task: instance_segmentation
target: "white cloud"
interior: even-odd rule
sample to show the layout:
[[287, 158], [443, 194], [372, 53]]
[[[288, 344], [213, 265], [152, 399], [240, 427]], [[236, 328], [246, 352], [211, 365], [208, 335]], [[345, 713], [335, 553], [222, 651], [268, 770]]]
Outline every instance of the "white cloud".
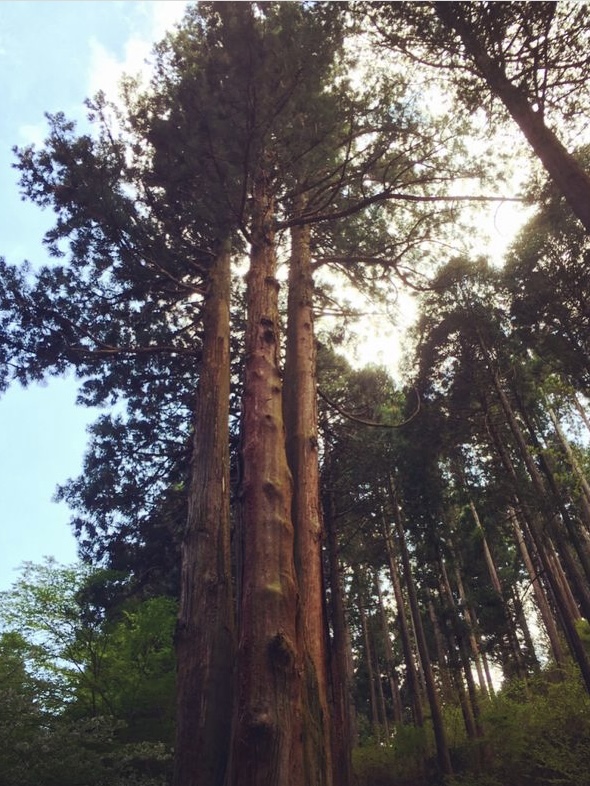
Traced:
[[32, 144], [39, 147], [42, 147], [47, 134], [47, 124], [44, 122], [37, 124], [24, 124], [18, 127], [19, 141], [26, 146]]
[[189, 3], [185, 0], [154, 0], [143, 4], [148, 6], [152, 16], [152, 33], [155, 41], [162, 38], [176, 23], [180, 21]]
[[138, 2], [136, 9], [136, 19], [139, 23], [125, 45], [123, 59], [118, 58], [104, 43], [94, 38], [90, 39], [91, 63], [88, 84], [88, 94], [92, 96], [102, 89], [112, 100], [118, 99], [118, 88], [121, 78], [125, 75], [147, 79], [150, 74], [149, 60], [154, 44], [162, 38], [182, 17], [188, 4], [185, 0], [153, 0], [149, 2]]
[[91, 53], [91, 60], [88, 90], [89, 95], [93, 96], [99, 91], [103, 91], [112, 99], [116, 99], [120, 81], [124, 74], [137, 75], [147, 70], [146, 60], [151, 50], [151, 42], [135, 38], [129, 39], [125, 46], [125, 55], [122, 61], [101, 42], [94, 38], [89, 41]]

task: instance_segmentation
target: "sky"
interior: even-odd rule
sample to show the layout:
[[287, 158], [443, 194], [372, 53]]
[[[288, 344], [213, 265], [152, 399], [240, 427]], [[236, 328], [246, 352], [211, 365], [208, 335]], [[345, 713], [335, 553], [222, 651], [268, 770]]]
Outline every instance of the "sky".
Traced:
[[[136, 74], [146, 70], [151, 48], [182, 15], [187, 3], [174, 0], [135, 2], [117, 0], [1, 0], [0, 11], [0, 255], [12, 264], [28, 259], [34, 267], [45, 263], [48, 257], [42, 243], [43, 234], [52, 224], [51, 214], [21, 200], [12, 147], [43, 143], [47, 128], [45, 113], [64, 112], [67, 117], [85, 123], [84, 99], [101, 89], [114, 96], [121, 73]], [[56, 379], [24, 389], [16, 385], [0, 397], [0, 591], [8, 588], [17, 579], [19, 566], [26, 561], [37, 563], [49, 555], [66, 564], [76, 561], [76, 544], [69, 525], [70, 512], [65, 504], [52, 501], [57, 486], [80, 472], [87, 437], [86, 428], [98, 413], [75, 405], [76, 387], [74, 379]]]

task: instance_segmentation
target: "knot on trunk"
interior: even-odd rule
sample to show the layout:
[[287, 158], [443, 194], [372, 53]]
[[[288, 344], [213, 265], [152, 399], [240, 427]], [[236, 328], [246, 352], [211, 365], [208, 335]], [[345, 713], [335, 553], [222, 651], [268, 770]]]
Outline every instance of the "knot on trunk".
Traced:
[[253, 710], [249, 715], [246, 726], [247, 730], [248, 743], [257, 745], [269, 743], [275, 735], [276, 731], [276, 725], [267, 709]]
[[279, 632], [271, 639], [268, 645], [268, 653], [272, 663], [276, 667], [285, 671], [294, 665], [295, 657], [295, 651], [292, 642], [287, 638], [283, 632]]

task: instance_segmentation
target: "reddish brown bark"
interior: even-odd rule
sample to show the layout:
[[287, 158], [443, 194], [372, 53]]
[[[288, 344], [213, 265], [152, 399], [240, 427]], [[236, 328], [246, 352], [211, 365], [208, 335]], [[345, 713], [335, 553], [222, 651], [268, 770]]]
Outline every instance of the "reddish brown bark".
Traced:
[[242, 564], [239, 621], [237, 700], [233, 738], [232, 785], [237, 786], [268, 786], [272, 784], [304, 785], [301, 751], [301, 682], [302, 664], [299, 652], [296, 627], [298, 592], [294, 561], [294, 536], [291, 513], [292, 481], [286, 458], [282, 403], [282, 386], [279, 364], [278, 288], [274, 239], [274, 204], [270, 192], [268, 172], [261, 171], [254, 184], [250, 268], [247, 279], [247, 325], [246, 329], [242, 435]]
[[332, 764], [330, 735], [331, 725], [328, 690], [327, 626], [325, 613], [323, 563], [322, 559], [323, 527], [321, 518], [318, 449], [316, 362], [316, 351], [313, 320], [313, 285], [311, 268], [310, 229], [307, 225], [293, 226], [291, 233], [291, 253], [288, 286], [288, 316], [283, 406], [285, 420], [287, 457], [293, 478], [292, 514], [295, 537], [295, 561], [299, 590], [299, 610], [298, 627], [304, 660], [304, 763], [307, 781], [318, 786], [329, 786], [332, 782]]
[[523, 679], [526, 678], [526, 670], [519, 644], [514, 630], [515, 626], [510, 609], [506, 601], [494, 559], [491, 552], [485, 532], [473, 500], [469, 500], [469, 507], [477, 528], [481, 536], [481, 541], [486, 565], [492, 586], [501, 606], [504, 617], [506, 621], [506, 634], [512, 655], [511, 659], [516, 673], [520, 675]]
[[468, 694], [471, 713], [474, 725], [473, 730], [476, 737], [481, 738], [483, 734], [480, 718], [481, 714], [472, 671], [472, 667], [467, 645], [460, 623], [459, 613], [456, 604], [443, 557], [439, 554], [439, 561], [441, 581], [441, 585], [448, 607], [451, 612], [450, 616], [451, 626], [459, 655]]
[[509, 513], [521, 555], [531, 581], [535, 598], [550, 644], [552, 653], [556, 663], [562, 669], [565, 665], [565, 659], [556, 624], [543, 587], [539, 580], [538, 573], [534, 567], [526, 542], [515, 513], [512, 509]]
[[467, 597], [464, 586], [461, 573], [457, 564], [455, 562], [454, 569], [455, 580], [460, 599], [464, 617], [467, 624], [468, 632], [468, 638], [472, 655], [477, 671], [480, 688], [483, 694], [487, 696], [487, 686], [481, 661], [479, 644], [476, 635], [476, 620], [473, 614], [472, 608]]
[[176, 752], [174, 782], [177, 786], [219, 786], [223, 783], [228, 756], [232, 709], [232, 687], [235, 638], [231, 584], [229, 500], [229, 391], [230, 385], [229, 340], [230, 248], [223, 248], [211, 269], [203, 311], [203, 334], [202, 361], [194, 420], [194, 440], [186, 532], [182, 545], [181, 596], [176, 638], [177, 672], [177, 711]]
[[580, 503], [582, 507], [583, 516], [587, 527], [590, 527], [590, 485], [577, 459], [553, 409], [549, 406], [548, 411], [554, 427], [560, 444], [575, 475], [581, 491], [580, 498]]

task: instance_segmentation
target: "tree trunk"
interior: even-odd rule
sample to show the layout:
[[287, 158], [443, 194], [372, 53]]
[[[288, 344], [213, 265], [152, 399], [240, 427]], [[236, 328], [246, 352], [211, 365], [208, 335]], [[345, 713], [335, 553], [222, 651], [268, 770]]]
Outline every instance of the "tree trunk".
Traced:
[[523, 641], [527, 655], [527, 666], [531, 666], [534, 672], [538, 673], [540, 669], [540, 665], [536, 653], [527, 618], [524, 611], [523, 603], [515, 586], [511, 584], [512, 603], [514, 610], [514, 617], [522, 634]]
[[300, 596], [298, 626], [304, 660], [304, 763], [307, 782], [322, 786], [332, 786], [331, 720], [328, 701], [327, 627], [325, 615], [322, 548], [323, 530], [321, 518], [318, 449], [316, 362], [316, 350], [313, 323], [313, 285], [311, 268], [310, 229], [309, 224], [291, 228], [291, 253], [288, 288], [288, 317], [283, 405], [286, 431], [287, 456], [293, 479], [293, 493], [292, 512], [295, 537], [295, 562]]
[[[574, 618], [569, 608], [564, 587], [557, 575], [547, 550], [547, 534], [542, 526], [533, 515], [527, 522], [545, 573], [552, 589], [566, 635], [574, 656], [580, 668], [586, 689], [590, 694], [590, 659], [587, 654], [574, 623]], [[488, 354], [482, 341], [482, 347], [486, 353], [489, 371], [507, 421], [518, 446], [522, 457], [531, 477], [536, 493], [542, 497], [545, 497], [545, 490], [512, 409], [499, 381], [497, 373], [493, 371]]]
[[585, 615], [590, 619], [590, 590], [588, 586], [590, 579], [590, 551], [587, 540], [580, 529], [572, 519], [567, 506], [564, 501], [554, 474], [540, 442], [537, 432], [529, 415], [524, 405], [517, 396], [520, 412], [529, 433], [532, 445], [538, 456], [538, 461], [543, 474], [541, 481], [545, 478], [547, 487], [550, 491], [560, 516], [554, 516], [552, 522], [555, 541], [561, 541], [568, 550], [568, 555], [562, 554], [567, 567], [571, 572], [570, 578], [579, 590], [579, 596], [583, 606]]
[[451, 626], [457, 646], [467, 688], [474, 724], [476, 738], [481, 738], [483, 734], [480, 718], [481, 716], [468, 648], [462, 631], [461, 620], [455, 601], [449, 579], [444, 559], [440, 553], [439, 558], [440, 573], [442, 581], [442, 585], [450, 611]]
[[443, 702], [450, 702], [454, 700], [454, 692], [450, 677], [446, 650], [440, 625], [432, 599], [430, 599], [428, 605], [429, 617], [433, 628], [439, 669], [439, 678], [441, 686], [441, 694]]
[[414, 721], [415, 726], [423, 726], [424, 718], [417, 672], [413, 654], [401, 585], [400, 577], [393, 545], [393, 539], [384, 521], [383, 520], [384, 535], [396, 605], [403, 653], [406, 666], [406, 678], [408, 683]]
[[510, 81], [502, 65], [491, 57], [486, 51], [485, 45], [474, 28], [462, 13], [460, 3], [442, 2], [435, 2], [434, 6], [437, 14], [446, 27], [454, 31], [459, 35], [467, 53], [474, 63], [479, 74], [483, 78], [491, 92], [501, 100], [575, 214], [585, 227], [586, 232], [590, 232], [590, 178], [573, 156], [569, 153], [556, 136], [545, 124], [542, 112], [533, 108], [524, 92]]
[[583, 471], [579, 464], [568, 440], [562, 429], [558, 419], [553, 409], [549, 406], [548, 411], [553, 424], [560, 444], [577, 479], [580, 486], [581, 496], [581, 500], [586, 526], [590, 526], [590, 485], [587, 480]]
[[[458, 699], [462, 714], [467, 735], [470, 740], [477, 740], [477, 729], [474, 718], [472, 706], [466, 691], [462, 674], [462, 670], [454, 634], [451, 628], [450, 621], [447, 614], [443, 615], [444, 624], [443, 630], [447, 645], [447, 650], [450, 668], [450, 672], [454, 683], [455, 690], [455, 694]], [[439, 576], [438, 596], [441, 609], [447, 609], [447, 604], [446, 598], [447, 594], [443, 582], [442, 577]]]
[[468, 637], [472, 655], [476, 668], [480, 688], [484, 696], [487, 696], [487, 687], [480, 655], [479, 646], [476, 635], [476, 623], [471, 606], [466, 594], [460, 570], [455, 561], [454, 568], [454, 575], [468, 631]]
[[378, 598], [383, 639], [384, 639], [384, 648], [393, 709], [393, 717], [394, 723], [402, 723], [402, 709], [398, 683], [395, 671], [395, 666], [393, 650], [391, 641], [387, 616], [383, 600], [383, 595], [380, 584], [379, 577], [375, 576], [375, 582]]
[[401, 515], [391, 478], [389, 478], [389, 490], [404, 572], [410, 604], [410, 608], [415, 628], [418, 649], [422, 665], [426, 686], [427, 695], [430, 708], [437, 751], [438, 764], [443, 775], [452, 775], [452, 767], [440, 705], [433, 674], [421, 617], [416, 588], [414, 583]]
[[565, 666], [565, 658], [559, 635], [553, 614], [551, 610], [543, 587], [539, 580], [538, 574], [534, 567], [525, 539], [518, 522], [515, 512], [511, 509], [509, 512], [519, 549], [532, 584], [535, 598], [549, 641], [554, 660], [562, 670]]
[[355, 738], [354, 706], [352, 699], [352, 664], [350, 655], [350, 636], [346, 619], [344, 597], [338, 557], [335, 517], [336, 513], [332, 491], [330, 487], [329, 457], [324, 466], [328, 488], [324, 508], [324, 518], [327, 542], [333, 642], [331, 654], [331, 668], [334, 715], [332, 732], [333, 774], [334, 783], [338, 786], [352, 786], [353, 777], [351, 751]]
[[282, 404], [282, 386], [279, 365], [279, 323], [274, 228], [274, 203], [270, 193], [268, 172], [260, 171], [254, 183], [250, 269], [247, 277], [245, 355], [242, 436], [242, 584], [240, 593], [237, 698], [233, 736], [232, 785], [237, 786], [267, 786], [274, 784], [304, 786], [302, 750], [301, 677], [303, 664], [298, 645], [297, 617], [298, 589], [294, 561], [294, 536], [292, 520], [292, 481], [286, 457]]
[[[449, 532], [448, 541], [448, 546], [453, 563], [453, 572], [463, 614], [467, 629], [467, 634], [472, 657], [475, 665], [481, 692], [487, 697], [487, 688], [481, 660], [479, 646], [476, 634], [477, 621], [466, 593], [461, 573], [460, 565], [460, 561], [457, 555], [451, 534]], [[469, 500], [473, 510], [475, 510], [475, 505]]]
[[379, 715], [377, 703], [377, 696], [375, 678], [376, 680], [373, 656], [373, 650], [370, 639], [369, 632], [364, 603], [361, 593], [361, 589], [359, 587], [358, 600], [359, 612], [363, 637], [368, 676], [370, 706], [371, 724], [374, 740], [378, 745], [381, 741], [381, 730], [379, 722]]
[[585, 410], [576, 393], [574, 391], [573, 396], [573, 402], [576, 409], [582, 420], [583, 421], [588, 432], [590, 435], [590, 420]]
[[235, 653], [235, 632], [231, 580], [229, 496], [229, 405], [230, 383], [229, 344], [230, 244], [219, 252], [211, 271], [203, 311], [203, 334], [202, 361], [194, 420], [194, 439], [188, 505], [188, 519], [182, 546], [181, 587], [180, 608], [176, 634], [177, 694], [176, 750], [174, 780], [175, 786], [219, 786], [223, 785], [228, 758], [233, 698], [233, 673]]
[[482, 660], [484, 668], [489, 696], [495, 696], [495, 689], [492, 678], [490, 670], [487, 656], [485, 650], [482, 649], [481, 652]]
[[380, 664], [376, 645], [374, 648], [376, 684], [379, 702], [379, 706], [380, 722], [386, 744], [390, 739], [389, 720], [388, 720], [383, 687]]

